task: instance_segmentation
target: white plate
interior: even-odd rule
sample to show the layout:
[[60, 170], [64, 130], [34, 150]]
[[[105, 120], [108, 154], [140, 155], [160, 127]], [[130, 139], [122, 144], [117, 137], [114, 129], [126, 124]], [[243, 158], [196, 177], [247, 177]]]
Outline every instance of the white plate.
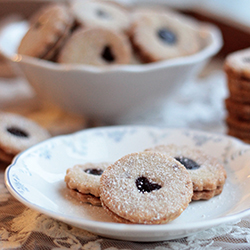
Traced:
[[[134, 126], [115, 126], [111, 127], [97, 128], [86, 130], [70, 135], [55, 137], [39, 144], [23, 152], [15, 158], [12, 164], [7, 168], [5, 176], [6, 185], [11, 194], [21, 202], [29, 207], [54, 218], [105, 237], [134, 241], [159, 241], [183, 237], [191, 234], [223, 223], [232, 222], [242, 217], [250, 214], [250, 146], [230, 137], [189, 130], [169, 129], [162, 129], [154, 127]], [[115, 223], [105, 212], [102, 208], [80, 203], [69, 196], [64, 180], [66, 169], [78, 163], [108, 161], [113, 161], [128, 153], [144, 150], [145, 148], [164, 143], [175, 143], [181, 145], [186, 144], [200, 149], [216, 157], [224, 163], [228, 176], [222, 194], [207, 201], [201, 201], [191, 202], [187, 209], [173, 222], [163, 225], [130, 225]]]

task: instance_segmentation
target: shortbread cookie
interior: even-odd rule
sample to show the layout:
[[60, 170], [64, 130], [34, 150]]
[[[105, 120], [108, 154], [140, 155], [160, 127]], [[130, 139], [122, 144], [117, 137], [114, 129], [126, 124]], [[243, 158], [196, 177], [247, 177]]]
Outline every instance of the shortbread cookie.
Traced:
[[224, 69], [227, 74], [233, 74], [234, 77], [240, 77], [241, 79], [245, 79], [250, 81], [250, 48], [248, 48], [246, 49], [234, 52], [230, 54], [226, 57], [224, 65]]
[[105, 169], [109, 166], [110, 163], [106, 162], [102, 162], [98, 163], [88, 163], [76, 165], [71, 168], [67, 169], [65, 180], [66, 184], [69, 189], [77, 191], [82, 194], [90, 194], [96, 197], [100, 196], [99, 190], [100, 182], [100, 177]]
[[192, 182], [188, 173], [184, 166], [173, 158], [158, 152], [138, 152], [126, 155], [112, 164], [105, 170], [100, 179], [100, 196], [103, 207], [119, 222], [124, 222], [144, 224], [161, 224], [170, 222], [179, 216], [187, 207], [193, 194]]
[[71, 37], [67, 42], [59, 55], [58, 62], [61, 63], [85, 64], [99, 66], [107, 66], [119, 64], [128, 64], [131, 59], [131, 52], [130, 45], [126, 37], [122, 35], [107, 29], [99, 28], [86, 29], [80, 29], [74, 32]]
[[144, 62], [152, 62], [184, 56], [190, 55], [195, 53], [200, 50], [200, 41], [197, 30], [192, 27], [188, 24], [173, 15], [164, 14], [160, 11], [159, 13], [151, 11], [152, 12], [141, 12], [136, 15], [133, 19], [131, 31], [131, 39], [133, 44], [135, 48], [138, 52]]
[[101, 206], [101, 202], [99, 197], [95, 197], [94, 195], [88, 194], [83, 194], [76, 190], [74, 190], [70, 189], [69, 191], [70, 195], [79, 201], [83, 202], [84, 203], [89, 203], [95, 206]]
[[231, 127], [228, 127], [227, 132], [228, 135], [235, 137], [241, 140], [246, 143], [250, 143], [250, 131], [243, 131], [239, 129]]
[[239, 119], [248, 120], [250, 121], [250, 104], [235, 101], [230, 97], [225, 99], [225, 106], [230, 116], [232, 116]]
[[198, 191], [194, 191], [193, 193], [192, 200], [207, 200], [212, 198], [217, 195], [221, 194], [223, 190], [223, 186], [220, 186], [218, 187], [214, 190], [210, 190]]
[[240, 132], [243, 136], [243, 134], [247, 135], [249, 133], [250, 136], [250, 124], [249, 120], [245, 120], [241, 119], [231, 116], [227, 116], [225, 121], [229, 129], [231, 129], [236, 131], [238, 130], [240, 135]]
[[57, 3], [58, 4], [50, 4], [39, 10], [39, 12], [34, 14], [35, 16], [32, 21], [29, 29], [23, 38], [20, 44], [17, 53], [30, 56], [49, 60], [53, 58], [68, 36], [72, 27], [74, 23], [74, 19], [73, 16], [66, 5]]
[[191, 177], [193, 185], [193, 191], [211, 191], [216, 190], [219, 186], [223, 188], [226, 178], [226, 172], [223, 166], [219, 163], [217, 159], [213, 157], [206, 154], [199, 150], [193, 149], [187, 146], [179, 146], [172, 144], [168, 145], [160, 145], [153, 147], [155, 148], [146, 149], [146, 151], [152, 151], [164, 153], [173, 157], [185, 166], [187, 170]]
[[117, 4], [115, 4], [109, 1], [105, 1], [87, 0], [84, 1], [80, 0], [75, 0], [71, 2], [71, 8], [78, 22], [83, 25], [84, 28], [101, 27], [113, 30], [117, 32], [127, 32], [130, 26], [130, 20], [129, 13], [126, 9], [121, 7]]
[[243, 78], [239, 75], [234, 74], [230, 72], [226, 74], [227, 80], [228, 87], [229, 86], [234, 86], [239, 90], [243, 91], [247, 91], [250, 92], [250, 79], [244, 79], [244, 76]]
[[16, 114], [0, 112], [0, 148], [2, 152], [0, 155], [4, 155], [10, 157], [8, 158], [13, 158], [17, 154], [26, 149], [50, 137], [50, 135], [47, 130], [42, 127], [38, 124], [22, 116]]
[[[228, 81], [227, 84], [231, 99], [232, 99], [237, 102], [247, 103], [250, 104], [250, 98], [249, 100], [250, 92], [250, 91], [239, 87], [239, 85], [236, 85], [234, 84], [235, 82]], [[249, 79], [249, 83], [250, 85], [250, 81]]]

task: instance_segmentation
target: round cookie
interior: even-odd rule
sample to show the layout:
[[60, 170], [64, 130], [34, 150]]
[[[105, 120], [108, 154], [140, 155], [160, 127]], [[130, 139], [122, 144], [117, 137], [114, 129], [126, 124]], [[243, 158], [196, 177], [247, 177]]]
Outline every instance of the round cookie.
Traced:
[[145, 224], [161, 224], [170, 222], [179, 216], [187, 207], [193, 194], [192, 182], [188, 173], [184, 166], [173, 158], [158, 152], [139, 152], [126, 155], [112, 164], [105, 170], [100, 179], [100, 196], [103, 207], [119, 222]]
[[230, 97], [225, 99], [225, 106], [229, 114], [234, 117], [239, 119], [250, 120], [250, 104], [235, 101]]
[[227, 73], [227, 82], [228, 86], [235, 86], [238, 90], [242, 90], [250, 92], [250, 79], [245, 79], [232, 73]]
[[133, 19], [131, 31], [131, 39], [134, 46], [145, 63], [150, 62], [154, 62], [178, 57], [191, 55], [199, 51], [200, 47], [200, 42], [197, 30], [192, 27], [181, 19], [177, 18], [173, 15], [164, 14], [161, 12], [152, 11], [150, 12], [140, 12], [136, 14]]
[[120, 6], [109, 1], [104, 1], [84, 0], [86, 1], [79, 0], [75, 0], [71, 2], [71, 8], [76, 18], [76, 20], [86, 28], [97, 27], [101, 27], [113, 30], [117, 32], [127, 32], [130, 26], [130, 19], [128, 11], [124, 8], [120, 7]]
[[246, 131], [241, 130], [241, 129], [229, 126], [228, 125], [227, 134], [229, 135], [237, 138], [247, 143], [250, 143], [250, 130]]
[[[249, 95], [250, 95], [250, 91], [239, 87], [239, 85], [235, 85], [234, 82], [230, 81], [228, 81], [227, 84], [231, 99], [235, 100], [237, 102], [247, 103], [250, 104]], [[250, 84], [250, 81], [249, 82]]]
[[98, 66], [107, 66], [121, 64], [128, 64], [131, 59], [131, 50], [130, 45], [126, 37], [122, 35], [107, 29], [99, 28], [92, 28], [90, 29], [79, 29], [73, 33], [71, 37], [70, 37], [59, 55], [58, 60], [59, 63], [67, 63], [84, 64]]
[[50, 4], [39, 10], [34, 16], [31, 22], [31, 26], [27, 32], [24, 36], [18, 48], [18, 53], [21, 54], [30, 56], [49, 60], [53, 58], [57, 51], [64, 42], [68, 36], [70, 32], [70, 30], [74, 23], [74, 19], [67, 6], [66, 5], [57, 3], [58, 4]]
[[248, 120], [238, 119], [234, 117], [230, 116], [227, 116], [226, 118], [226, 122], [228, 126], [228, 127], [233, 129], [238, 130], [242, 133], [246, 132], [249, 133], [250, 131], [250, 122]]
[[80, 201], [81, 202], [85, 203], [89, 203], [95, 206], [101, 206], [101, 202], [99, 197], [95, 197], [94, 195], [88, 194], [83, 194], [77, 191], [78, 190], [71, 190], [73, 189], [69, 190], [70, 195], [74, 198]]
[[194, 191], [193, 193], [192, 200], [206, 200], [210, 199], [215, 196], [221, 194], [221, 193], [223, 190], [223, 186], [219, 186], [214, 190], [210, 190], [198, 191]]
[[105, 169], [109, 166], [110, 163], [105, 162], [101, 162], [99, 163], [88, 163], [76, 165], [71, 168], [67, 169], [65, 180], [66, 184], [69, 189], [74, 190], [80, 193], [81, 194], [90, 194], [96, 197], [100, 196], [99, 190], [100, 182], [100, 177]]
[[159, 145], [154, 147], [150, 149], [146, 149], [146, 151], [152, 151], [164, 153], [173, 157], [183, 164], [187, 169], [188, 173], [190, 174], [193, 185], [193, 191], [211, 191], [223, 186], [225, 182], [226, 178], [226, 172], [224, 168], [214, 157], [207, 155], [199, 150], [192, 149], [187, 146], [179, 146], [172, 144], [168, 145]]
[[250, 48], [248, 48], [246, 49], [237, 51], [230, 54], [226, 57], [224, 65], [224, 69], [227, 74], [233, 74], [235, 78], [236, 77], [242, 77], [248, 80], [250, 80]]
[[22, 116], [16, 114], [0, 112], [0, 147], [3, 152], [8, 155], [13, 156], [30, 147], [50, 137], [50, 135], [47, 130], [42, 127], [36, 123]]

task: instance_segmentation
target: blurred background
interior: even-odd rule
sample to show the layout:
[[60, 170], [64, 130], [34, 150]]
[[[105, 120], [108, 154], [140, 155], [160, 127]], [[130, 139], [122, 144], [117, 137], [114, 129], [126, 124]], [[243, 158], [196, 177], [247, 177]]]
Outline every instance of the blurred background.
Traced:
[[[186, 15], [191, 16], [198, 20], [214, 24], [220, 29], [223, 39], [223, 45], [219, 52], [214, 56], [209, 61], [199, 74], [190, 82], [186, 84], [167, 99], [160, 102], [155, 101], [150, 105], [139, 110], [133, 110], [124, 114], [112, 122], [97, 118], [84, 114], [75, 114], [49, 102], [41, 100], [20, 71], [11, 64], [1, 53], [3, 49], [0, 44], [0, 110], [17, 113], [21, 114], [39, 123], [50, 131], [54, 135], [70, 133], [82, 129], [89, 127], [118, 124], [141, 124], [171, 127], [186, 127], [216, 132], [226, 133], [226, 126], [224, 121], [226, 116], [226, 112], [224, 101], [228, 94], [225, 74], [223, 70], [223, 66], [226, 56], [232, 52], [245, 48], [250, 47], [250, 14], [249, 16], [250, 2], [247, 0], [205, 0], [201, 1], [195, 0], [187, 0], [183, 1], [179, 0], [162, 0], [161, 3], [165, 4]], [[0, 0], [0, 41], [4, 36], [8, 36], [8, 46], [16, 46], [16, 43], [20, 41], [20, 36], [18, 26], [24, 20], [29, 20], [30, 16], [42, 6], [52, 1], [30, 0]], [[152, 3], [152, 1], [137, 0], [136, 4], [145, 4]], [[120, 3], [127, 4], [134, 4], [132, 0], [124, 0]], [[8, 32], [5, 31], [8, 26]]]

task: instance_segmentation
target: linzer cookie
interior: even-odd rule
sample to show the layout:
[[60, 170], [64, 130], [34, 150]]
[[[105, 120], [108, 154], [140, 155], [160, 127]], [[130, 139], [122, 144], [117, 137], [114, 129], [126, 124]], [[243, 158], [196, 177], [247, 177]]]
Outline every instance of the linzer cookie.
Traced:
[[7, 162], [10, 162], [13, 158], [16, 155], [22, 151], [50, 137], [50, 135], [47, 130], [43, 128], [38, 124], [22, 116], [16, 114], [0, 112], [0, 160]]
[[109, 163], [105, 162], [101, 162], [99, 163], [87, 163], [73, 166], [72, 168], [67, 169], [65, 180], [67, 186], [70, 190], [70, 194], [74, 197], [83, 202], [91, 203], [93, 205], [101, 205], [99, 197], [100, 195], [99, 191], [100, 181], [100, 177], [104, 171], [109, 165]]
[[190, 55], [196, 53], [200, 49], [200, 45], [198, 37], [198, 32], [192, 27], [187, 23], [180, 19], [175, 17], [175, 15], [166, 13], [164, 15], [160, 10], [158, 14], [156, 11], [147, 12], [145, 11], [139, 11], [134, 14], [133, 21], [131, 25], [131, 39], [134, 46], [137, 51], [144, 62], [153, 62], [184, 56]]
[[112, 3], [112, 1], [108, 1], [86, 0], [85, 1], [79, 0], [71, 1], [71, 8], [76, 18], [77, 22], [81, 24], [85, 28], [97, 27], [101, 27], [113, 30], [117, 32], [125, 32], [125, 33], [129, 30], [130, 26], [130, 15], [128, 11], [124, 7], [117, 4]]
[[126, 37], [121, 34], [115, 32], [107, 29], [101, 28], [92, 28], [88, 29], [80, 29], [74, 32], [63, 48], [59, 56], [58, 61], [60, 63], [77, 63], [93, 65], [98, 66], [108, 66], [120, 64], [126, 64], [130, 63], [131, 57], [131, 50], [130, 45]]
[[184, 166], [173, 158], [158, 152], [138, 152], [126, 155], [112, 164], [105, 170], [100, 179], [100, 196], [103, 207], [117, 222], [127, 223], [150, 224], [161, 224], [170, 222], [179, 216], [187, 207], [193, 194], [192, 182], [190, 176]]
[[50, 4], [39, 10], [39, 12], [34, 15], [30, 23], [31, 25], [29, 29], [21, 41], [18, 50], [19, 54], [27, 55], [32, 57], [36, 57], [49, 60], [53, 58], [60, 48], [69, 34], [72, 27], [74, 23], [74, 19], [67, 6], [63, 4]]
[[214, 196], [222, 192], [223, 188], [226, 178], [226, 172], [223, 166], [213, 157], [206, 154], [199, 150], [193, 149], [187, 146], [179, 146], [172, 144], [168, 145], [159, 145], [149, 149], [146, 149], [146, 151], [150, 151], [159, 152], [169, 155], [173, 157], [182, 164], [187, 170], [190, 175], [193, 184], [193, 188], [194, 194], [192, 198], [193, 200], [202, 199], [209, 199]]

